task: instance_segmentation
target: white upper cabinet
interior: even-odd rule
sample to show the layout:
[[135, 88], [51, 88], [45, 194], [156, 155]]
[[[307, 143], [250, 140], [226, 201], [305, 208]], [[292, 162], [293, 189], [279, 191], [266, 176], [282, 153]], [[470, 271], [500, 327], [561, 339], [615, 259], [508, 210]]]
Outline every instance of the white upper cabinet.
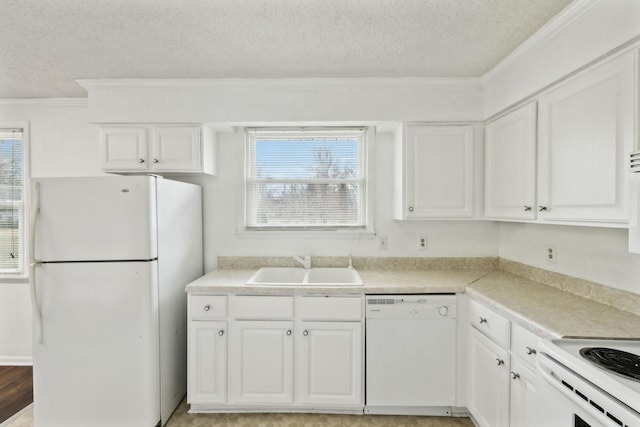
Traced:
[[536, 103], [532, 102], [523, 106], [488, 124], [485, 130], [485, 162], [486, 168], [485, 191], [485, 217], [494, 219], [519, 219], [528, 220], [535, 219], [536, 200], [535, 189], [536, 139]]
[[102, 169], [105, 172], [130, 173], [192, 173], [215, 174], [214, 157], [214, 138], [211, 130], [206, 127], [195, 125], [103, 125], [100, 129], [100, 134]]
[[524, 221], [535, 220], [539, 222], [624, 227], [629, 222], [629, 185], [627, 159], [634, 146], [634, 128], [637, 94], [635, 81], [636, 51], [632, 51], [578, 74], [537, 96], [537, 122], [536, 119], [536, 102], [531, 102], [486, 125], [485, 217], [489, 219]]
[[422, 219], [442, 219], [471, 218], [473, 214], [473, 169], [474, 159], [473, 126], [448, 126], [409, 124], [404, 125], [396, 140], [396, 177], [395, 190], [396, 194], [394, 218], [403, 220]]
[[100, 127], [100, 139], [102, 167], [104, 171], [120, 171], [125, 170], [130, 171], [143, 172], [148, 170], [148, 142], [147, 129], [143, 127], [121, 126], [113, 127]]
[[635, 75], [636, 52], [633, 51], [600, 65], [569, 80], [542, 95], [539, 100], [539, 194], [538, 207], [540, 219], [551, 221], [595, 221], [615, 223], [628, 221], [628, 179], [627, 158], [633, 148], [635, 106], [637, 94], [634, 83]]

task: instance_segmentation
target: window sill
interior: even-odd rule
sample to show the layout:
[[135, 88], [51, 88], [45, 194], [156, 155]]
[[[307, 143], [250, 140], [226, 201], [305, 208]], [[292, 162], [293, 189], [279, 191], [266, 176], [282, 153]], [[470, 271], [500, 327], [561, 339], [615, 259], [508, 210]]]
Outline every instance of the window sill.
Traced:
[[331, 239], [374, 239], [376, 235], [375, 231], [356, 231], [346, 230], [342, 231], [338, 230], [316, 231], [304, 231], [266, 230], [262, 231], [252, 230], [243, 230], [235, 232], [238, 238], [267, 238], [265, 239], [280, 238]]

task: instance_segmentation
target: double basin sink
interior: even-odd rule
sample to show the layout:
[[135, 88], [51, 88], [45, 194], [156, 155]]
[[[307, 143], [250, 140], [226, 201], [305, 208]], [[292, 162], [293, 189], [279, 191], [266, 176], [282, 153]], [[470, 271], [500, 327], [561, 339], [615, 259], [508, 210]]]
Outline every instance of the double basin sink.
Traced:
[[260, 286], [362, 286], [363, 283], [357, 271], [352, 268], [314, 268], [306, 269], [302, 268], [274, 267], [264, 267], [257, 271], [249, 280], [245, 285]]

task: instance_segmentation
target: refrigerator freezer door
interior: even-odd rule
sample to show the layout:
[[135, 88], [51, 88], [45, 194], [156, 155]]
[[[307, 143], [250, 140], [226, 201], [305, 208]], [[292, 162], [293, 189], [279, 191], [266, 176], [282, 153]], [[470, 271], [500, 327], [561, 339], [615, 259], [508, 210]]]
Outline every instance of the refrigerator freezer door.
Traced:
[[160, 421], [158, 363], [157, 262], [122, 262], [100, 263], [72, 263], [40, 264], [36, 270], [37, 295], [43, 318], [43, 341], [34, 343], [34, 412], [37, 427], [153, 427]]
[[114, 176], [106, 177], [43, 178], [35, 180], [34, 188], [40, 187], [33, 193], [37, 201], [33, 204], [39, 207], [35, 222], [35, 259], [42, 261], [74, 261], [149, 260], [157, 257], [156, 204], [155, 178], [146, 176], [138, 177]]

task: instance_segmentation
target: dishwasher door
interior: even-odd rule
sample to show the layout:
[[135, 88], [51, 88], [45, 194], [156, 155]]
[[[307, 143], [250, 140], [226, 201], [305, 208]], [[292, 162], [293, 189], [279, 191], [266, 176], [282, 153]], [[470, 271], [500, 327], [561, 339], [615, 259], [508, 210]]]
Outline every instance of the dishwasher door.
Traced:
[[451, 406], [455, 405], [456, 387], [456, 295], [385, 295], [381, 296], [367, 296], [366, 315], [366, 401], [365, 412], [375, 414], [451, 415]]

